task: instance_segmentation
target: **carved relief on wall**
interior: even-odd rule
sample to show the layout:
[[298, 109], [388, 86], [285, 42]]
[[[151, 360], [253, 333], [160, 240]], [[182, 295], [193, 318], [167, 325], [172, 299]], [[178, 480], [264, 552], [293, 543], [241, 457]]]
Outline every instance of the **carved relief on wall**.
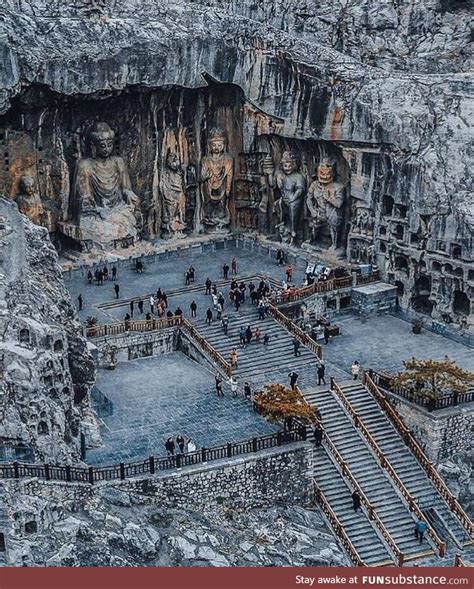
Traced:
[[37, 192], [34, 179], [31, 176], [25, 175], [20, 178], [19, 187], [19, 191], [15, 199], [20, 213], [26, 216], [34, 223], [38, 225], [42, 225], [46, 222], [45, 213], [40, 196]]
[[163, 169], [161, 170], [160, 183], [160, 192], [162, 196], [162, 228], [166, 236], [183, 236], [183, 231], [186, 226], [185, 217], [186, 195], [185, 191], [184, 174], [179, 158], [178, 154], [169, 151], [166, 156]]

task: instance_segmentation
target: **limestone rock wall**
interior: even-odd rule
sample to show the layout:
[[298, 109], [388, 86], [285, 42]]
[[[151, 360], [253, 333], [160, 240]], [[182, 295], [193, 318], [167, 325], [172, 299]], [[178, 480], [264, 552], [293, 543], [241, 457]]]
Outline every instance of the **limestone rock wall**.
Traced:
[[89, 408], [89, 390], [95, 379], [95, 368], [85, 340], [80, 333], [80, 325], [64, 284], [56, 252], [48, 237], [46, 230], [33, 224], [18, 212], [16, 205], [0, 198], [0, 331], [1, 385], [0, 408], [0, 446], [5, 457], [10, 459], [20, 458], [30, 450], [34, 459], [49, 462], [71, 463], [80, 460], [81, 431], [88, 446], [100, 440], [95, 416]]

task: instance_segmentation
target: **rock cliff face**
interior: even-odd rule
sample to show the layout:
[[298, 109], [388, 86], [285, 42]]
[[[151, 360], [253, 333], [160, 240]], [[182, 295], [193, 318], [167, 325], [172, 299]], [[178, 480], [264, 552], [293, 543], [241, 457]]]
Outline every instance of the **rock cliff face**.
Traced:
[[[230, 194], [225, 196], [231, 228], [261, 232], [323, 249], [336, 244], [352, 263], [378, 263], [385, 279], [397, 285], [400, 305], [466, 330], [472, 328], [473, 302], [472, 238], [474, 222], [469, 123], [474, 114], [468, 3], [451, 0], [401, 1], [334, 3], [297, 0], [243, 1], [128, 0], [118, 3], [94, 0], [67, 2], [36, 0], [8, 0], [4, 21], [3, 70], [0, 81], [0, 151], [2, 158], [0, 189], [11, 199], [21, 192], [21, 177], [31, 176], [45, 208], [42, 222], [64, 246], [90, 247], [80, 232], [82, 198], [73, 188], [77, 171], [97, 156], [88, 138], [93, 123], [104, 120], [115, 132], [116, 152], [127, 164], [132, 188], [140, 203], [139, 231], [144, 238], [163, 237], [173, 226], [196, 232], [206, 230], [206, 183], [202, 171], [204, 158], [209, 154], [211, 129], [222, 127], [226, 140], [219, 162], [230, 156], [234, 167]], [[282, 182], [270, 182], [270, 170], [278, 171], [285, 152], [292, 152], [302, 191], [292, 228]], [[313, 208], [305, 195], [322, 163], [326, 167], [327, 191], [312, 188]], [[337, 206], [328, 203], [337, 192]], [[215, 183], [216, 199], [223, 187]]]
[[0, 260], [0, 356], [2, 364], [0, 407], [0, 450], [4, 458], [11, 459], [32, 458], [46, 462], [76, 463], [80, 458], [81, 432], [87, 445], [100, 442], [95, 416], [89, 408], [89, 388], [95, 379], [95, 368], [85, 340], [80, 334], [80, 325], [63, 282], [56, 252], [45, 229], [34, 225], [18, 212], [16, 205], [0, 198], [0, 237], [1, 241]]

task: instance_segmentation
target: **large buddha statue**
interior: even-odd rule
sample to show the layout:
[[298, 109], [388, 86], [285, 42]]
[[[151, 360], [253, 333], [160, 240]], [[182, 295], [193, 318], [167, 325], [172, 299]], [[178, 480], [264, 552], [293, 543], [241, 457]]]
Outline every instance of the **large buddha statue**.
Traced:
[[35, 188], [35, 181], [30, 175], [25, 175], [20, 178], [19, 187], [19, 192], [15, 199], [20, 213], [26, 216], [34, 223], [38, 225], [44, 224], [45, 218], [45, 214], [41, 199]]
[[290, 151], [285, 151], [282, 156], [279, 169], [274, 172], [273, 163], [270, 155], [265, 159], [264, 170], [268, 177], [268, 181], [270, 186], [278, 188], [281, 197], [275, 201], [275, 207], [279, 215], [280, 225], [279, 223], [280, 233], [288, 235], [287, 241], [294, 243], [301, 223], [303, 211], [303, 206], [307, 187], [306, 180], [302, 173], [298, 170], [298, 166], [296, 156]]
[[325, 226], [328, 227], [331, 240], [331, 246], [333, 249], [337, 248], [341, 228], [343, 221], [343, 206], [345, 198], [345, 188], [343, 184], [335, 181], [334, 162], [326, 158], [321, 161], [317, 167], [316, 180], [310, 185], [306, 202], [311, 218], [311, 222], [313, 234], [313, 241], [317, 240], [319, 231]]
[[77, 163], [73, 189], [74, 202], [77, 212], [81, 240], [90, 240], [95, 243], [106, 244], [125, 238], [136, 238], [141, 225], [141, 216], [138, 198], [132, 190], [126, 162], [122, 157], [112, 154], [114, 147], [114, 132], [107, 123], [97, 122], [89, 132], [89, 138], [92, 150], [91, 157], [80, 159]]
[[207, 155], [202, 158], [200, 180], [201, 178], [201, 187], [204, 210], [203, 211], [203, 224], [209, 228], [221, 229], [227, 227], [230, 222], [230, 217], [228, 205], [232, 187], [233, 173], [233, 159], [226, 151], [226, 139], [224, 131], [220, 128], [212, 128], [209, 133], [208, 144], [209, 151]]

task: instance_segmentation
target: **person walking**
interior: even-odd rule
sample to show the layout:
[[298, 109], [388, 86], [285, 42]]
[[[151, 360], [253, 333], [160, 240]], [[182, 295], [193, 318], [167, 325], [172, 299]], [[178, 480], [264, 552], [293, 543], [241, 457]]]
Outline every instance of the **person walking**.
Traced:
[[118, 299], [120, 295], [120, 287], [118, 283], [117, 282], [114, 286], [114, 288], [116, 299]]
[[193, 300], [190, 305], [191, 315], [192, 318], [195, 318], [197, 315], [197, 305], [195, 301]]
[[187, 286], [189, 285], [191, 280], [191, 276], [189, 271], [188, 269], [185, 273], [185, 285]]
[[243, 304], [245, 301], [245, 292], [247, 287], [243, 281], [241, 281], [238, 288], [239, 288], [240, 294], [240, 298]]
[[358, 361], [356, 360], [355, 360], [352, 365], [351, 368], [351, 373], [353, 377], [353, 380], [357, 380], [359, 375], [360, 369], [360, 365]]
[[216, 316], [218, 320], [221, 320], [222, 318], [222, 307], [220, 303], [217, 303], [216, 308]]
[[294, 339], [293, 337], [293, 342], [294, 356], [296, 357], [301, 355], [300, 347], [301, 345], [300, 341], [295, 337]]
[[352, 494], [353, 508], [354, 512], [356, 512], [360, 509], [361, 505], [361, 498], [359, 494], [355, 489]]
[[252, 330], [250, 326], [251, 325], [248, 325], [245, 331], [246, 342], [248, 346], [250, 344], [253, 336]]
[[229, 319], [227, 315], [223, 315], [221, 321], [221, 326], [224, 333], [226, 336], [228, 333], [228, 331]]
[[130, 306], [130, 314], [133, 319], [134, 315], [134, 302], [132, 299], [130, 302], [129, 308]]
[[191, 265], [188, 270], [189, 274], [190, 283], [191, 282], [195, 283], [195, 268]]
[[316, 447], [320, 447], [322, 443], [323, 435], [323, 431], [322, 429], [319, 425], [315, 425], [313, 430], [314, 438], [314, 443]]
[[92, 284], [93, 278], [92, 272], [89, 269], [87, 276], [88, 284]]
[[233, 368], [237, 368], [238, 366], [238, 354], [236, 349], [235, 347], [231, 350], [230, 359], [231, 367]]
[[318, 382], [318, 386], [320, 386], [322, 384], [326, 385], [325, 376], [325, 365], [322, 363], [318, 365], [317, 370]]
[[222, 387], [222, 377], [219, 375], [221, 374], [216, 374], [215, 377], [215, 385], [216, 393], [218, 397], [223, 397], [224, 395]]
[[278, 249], [276, 253], [276, 256], [277, 264], [281, 266], [282, 265], [284, 264], [284, 252], [282, 249]]
[[115, 265], [112, 268], [112, 280], [115, 281], [117, 277], [117, 269]]
[[155, 299], [154, 298], [152, 294], [149, 299], [150, 309], [150, 313], [153, 314], [154, 312]]
[[97, 278], [98, 276], [98, 285], [103, 285], [103, 276], [104, 278], [103, 272], [104, 271], [100, 270], [98, 272]]
[[251, 387], [249, 382], [245, 382], [244, 385], [244, 395], [247, 400], [251, 400], [252, 394], [252, 392]]
[[254, 336], [255, 338], [256, 343], [260, 343], [262, 334], [262, 333], [258, 326], [255, 330]]
[[207, 322], [210, 326], [212, 321], [213, 315], [211, 308], [208, 308], [206, 312], [206, 324]]
[[197, 448], [195, 443], [193, 439], [191, 438], [190, 437], [187, 443], [187, 453], [191, 453], [195, 452]]
[[218, 302], [218, 298], [216, 294], [211, 294], [213, 307], [215, 310], [217, 307]]
[[239, 311], [241, 304], [240, 299], [240, 295], [238, 291], [235, 291], [234, 303], [234, 307], [237, 312]]
[[241, 347], [245, 347], [246, 343], [245, 327], [241, 326], [239, 332], [239, 338]]
[[172, 456], [174, 455], [175, 447], [175, 443], [172, 437], [170, 437], [166, 440], [165, 444], [165, 448], [168, 456]]
[[223, 276], [226, 281], [228, 278], [229, 269], [230, 269], [229, 265], [226, 263], [225, 262], [222, 269], [223, 271]]
[[327, 345], [329, 341], [330, 335], [330, 331], [328, 326], [326, 325], [324, 328], [324, 336], [325, 344]]
[[205, 293], [206, 295], [210, 295], [211, 293], [212, 282], [209, 277], [208, 277], [205, 282], [205, 289], [206, 287]]
[[293, 281], [292, 280], [293, 272], [293, 268], [290, 263], [287, 267], [286, 272], [286, 280], [288, 283]]
[[237, 397], [238, 395], [238, 383], [237, 379], [233, 376], [231, 376], [229, 380], [229, 384], [231, 388], [232, 395], [233, 397]]
[[291, 371], [288, 375], [288, 376], [292, 390], [296, 390], [297, 384], [297, 383], [299, 376], [295, 371]]
[[268, 333], [265, 333], [263, 337], [263, 342], [264, 346], [268, 346], [269, 342], [269, 337]]
[[235, 257], [233, 257], [231, 261], [231, 273], [234, 275], [238, 274], [237, 273], [237, 261]]
[[83, 307], [83, 299], [81, 294], [79, 294], [77, 298], [78, 302], [78, 310], [81, 311], [82, 311]]
[[139, 311], [140, 314], [143, 314], [144, 310], [144, 303], [142, 299], [140, 299], [137, 304]]
[[420, 540], [419, 541], [420, 545], [422, 543], [424, 538], [424, 534], [428, 528], [428, 526], [426, 522], [420, 519], [419, 519], [415, 526], [415, 537]]

